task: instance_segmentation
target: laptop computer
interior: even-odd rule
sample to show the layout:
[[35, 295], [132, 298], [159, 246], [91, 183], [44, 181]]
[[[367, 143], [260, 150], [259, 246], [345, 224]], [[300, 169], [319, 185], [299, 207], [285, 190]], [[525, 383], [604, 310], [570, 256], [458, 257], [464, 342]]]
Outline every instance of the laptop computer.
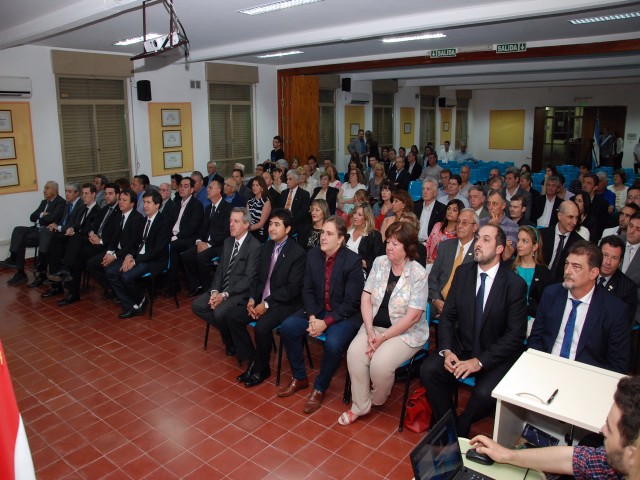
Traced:
[[410, 453], [410, 458], [416, 480], [494, 480], [464, 466], [455, 425], [455, 420], [451, 410], [435, 424], [430, 431], [416, 446]]

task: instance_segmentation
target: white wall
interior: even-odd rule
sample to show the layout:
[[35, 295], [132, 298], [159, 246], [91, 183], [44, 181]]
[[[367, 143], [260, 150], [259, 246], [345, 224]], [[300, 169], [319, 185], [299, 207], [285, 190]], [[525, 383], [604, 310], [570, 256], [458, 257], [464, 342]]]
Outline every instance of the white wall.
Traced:
[[[484, 160], [513, 161], [517, 164], [530, 163], [532, 149], [535, 108], [549, 106], [571, 106], [575, 104], [575, 97], [591, 97], [588, 107], [607, 106], [627, 106], [623, 167], [631, 169], [633, 162], [633, 150], [635, 142], [626, 141], [626, 135], [630, 133], [640, 134], [640, 84], [632, 85], [569, 87], [474, 90], [469, 110], [469, 150], [476, 157]], [[489, 120], [490, 110], [506, 110], [508, 109], [525, 109], [525, 120], [524, 149], [519, 151], [509, 150], [490, 150], [488, 145], [489, 139]]]

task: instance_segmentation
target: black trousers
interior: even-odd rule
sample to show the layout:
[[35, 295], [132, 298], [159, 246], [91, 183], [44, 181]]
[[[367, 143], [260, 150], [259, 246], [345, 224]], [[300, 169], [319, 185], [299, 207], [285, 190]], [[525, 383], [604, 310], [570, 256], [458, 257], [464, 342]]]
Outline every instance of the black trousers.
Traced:
[[35, 247], [39, 245], [40, 233], [37, 227], [33, 226], [28, 227], [26, 226], [18, 226], [13, 229], [10, 245], [10, 251], [12, 255], [14, 255], [16, 267], [19, 272], [24, 271], [25, 257], [25, 252], [27, 247]]
[[169, 272], [170, 282], [173, 286], [178, 284], [178, 279], [181, 263], [181, 254], [193, 246], [194, 241], [191, 239], [177, 239], [170, 242], [170, 268]]
[[186, 275], [187, 281], [187, 289], [192, 290], [200, 286], [208, 288], [211, 283], [210, 267], [212, 258], [219, 256], [222, 252], [222, 245], [211, 247], [199, 253], [195, 246], [190, 247], [181, 254], [180, 259]]

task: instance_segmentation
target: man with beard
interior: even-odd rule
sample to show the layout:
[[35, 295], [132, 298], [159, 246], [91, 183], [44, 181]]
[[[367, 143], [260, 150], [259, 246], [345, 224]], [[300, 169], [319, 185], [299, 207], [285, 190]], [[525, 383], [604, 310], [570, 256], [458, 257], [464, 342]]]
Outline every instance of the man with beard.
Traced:
[[499, 261], [506, 245], [506, 236], [499, 226], [488, 224], [479, 229], [474, 249], [474, 262], [461, 264], [454, 275], [440, 318], [438, 337], [438, 354], [430, 355], [422, 365], [420, 375], [433, 411], [433, 421], [437, 421], [451, 409], [456, 411], [453, 401], [453, 389], [459, 379], [474, 375], [476, 382], [466, 407], [457, 420], [457, 432], [462, 437], [468, 437], [471, 424], [491, 414], [495, 409], [495, 401], [491, 396], [491, 392], [511, 367], [522, 351], [526, 330], [527, 319], [525, 309], [527, 286], [523, 279]]
[[637, 437], [640, 430], [640, 377], [622, 377], [614, 395], [614, 402], [601, 430], [604, 437], [604, 446], [597, 448], [585, 446], [563, 446], [514, 450], [506, 449], [483, 435], [471, 439], [471, 445], [479, 453], [487, 455], [497, 462], [552, 473], [572, 476], [577, 479], [618, 479], [626, 477], [639, 466], [634, 464]]

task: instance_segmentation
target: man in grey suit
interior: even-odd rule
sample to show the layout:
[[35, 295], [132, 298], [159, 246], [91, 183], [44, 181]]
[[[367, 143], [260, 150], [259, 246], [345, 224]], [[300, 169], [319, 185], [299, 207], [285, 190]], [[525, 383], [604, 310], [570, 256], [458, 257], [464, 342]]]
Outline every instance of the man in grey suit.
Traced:
[[439, 244], [437, 256], [430, 273], [428, 282], [429, 290], [429, 299], [432, 305], [431, 312], [432, 318], [437, 318], [441, 313], [457, 267], [462, 264], [473, 262], [474, 258], [473, 254], [474, 250], [475, 236], [479, 226], [479, 217], [472, 208], [465, 208], [460, 212], [456, 239], [447, 240]]
[[489, 213], [485, 205], [486, 199], [486, 194], [483, 187], [475, 185], [469, 188], [468, 196], [469, 204], [470, 206], [479, 217], [481, 219], [489, 217]]
[[[640, 299], [640, 255], [637, 253], [640, 248], [640, 212], [636, 212], [630, 219], [627, 229], [626, 249], [624, 255], [621, 271], [628, 277], [635, 282], [638, 287], [638, 293]], [[635, 322], [640, 324], [640, 303], [635, 311]]]
[[[251, 222], [250, 214], [245, 207], [237, 207], [232, 210], [230, 218], [230, 236], [225, 240], [220, 264], [215, 272], [210, 291], [202, 294], [192, 303], [192, 311], [199, 317], [207, 322], [204, 345], [206, 350], [210, 326], [211, 324], [219, 330], [228, 356], [236, 354], [227, 324], [224, 320], [225, 317], [238, 317], [246, 314], [246, 306], [251, 293], [251, 289], [256, 282], [259, 262], [261, 244], [255, 237], [248, 232]], [[238, 358], [239, 362], [245, 359]]]

